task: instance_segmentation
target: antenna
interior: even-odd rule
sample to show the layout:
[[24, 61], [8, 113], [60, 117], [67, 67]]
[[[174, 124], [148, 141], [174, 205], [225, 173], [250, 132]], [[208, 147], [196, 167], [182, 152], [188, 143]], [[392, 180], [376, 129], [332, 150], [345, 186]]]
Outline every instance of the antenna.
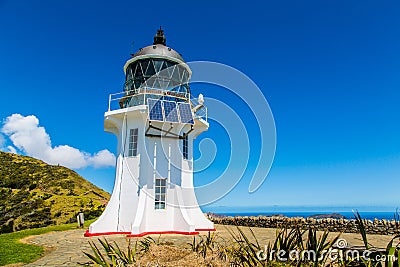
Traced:
[[135, 52], [134, 47], [134, 41], [132, 41], [131, 44], [131, 56], [133, 56]]

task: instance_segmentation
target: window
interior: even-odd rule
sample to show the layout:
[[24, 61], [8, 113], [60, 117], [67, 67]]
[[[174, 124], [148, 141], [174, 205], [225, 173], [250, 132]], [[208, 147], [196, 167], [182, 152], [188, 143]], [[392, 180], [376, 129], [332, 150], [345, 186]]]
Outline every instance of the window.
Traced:
[[188, 159], [188, 136], [186, 135], [183, 139], [183, 157], [184, 159]]
[[138, 133], [138, 128], [134, 128], [136, 129], [130, 129], [129, 142], [128, 157], [137, 156], [137, 151]]
[[155, 209], [165, 209], [166, 207], [166, 179], [164, 178], [156, 178], [155, 183]]

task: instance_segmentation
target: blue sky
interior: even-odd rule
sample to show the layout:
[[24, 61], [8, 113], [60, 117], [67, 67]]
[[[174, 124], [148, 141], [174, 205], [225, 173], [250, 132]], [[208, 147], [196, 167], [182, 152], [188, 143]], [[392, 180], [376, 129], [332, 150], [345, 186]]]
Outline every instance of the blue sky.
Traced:
[[[155, 1], [151, 2], [115, 1], [111, 4], [107, 1], [0, 1], [0, 84], [1, 96], [0, 117], [3, 121], [12, 114], [35, 115], [50, 137], [53, 146], [67, 145], [92, 154], [105, 149], [115, 153], [116, 137], [103, 132], [103, 115], [107, 108], [108, 94], [121, 91], [124, 80], [122, 67], [131, 53], [151, 43], [156, 30], [161, 24], [165, 30], [168, 45], [180, 52], [187, 61], [203, 60], [220, 62], [238, 69], [250, 77], [263, 92], [272, 110], [276, 122], [277, 144], [275, 160], [268, 178], [257, 192], [249, 194], [248, 188], [259, 141], [254, 121], [240, 101], [221, 88], [204, 85], [193, 86], [194, 92], [218, 99], [234, 107], [248, 128], [253, 147], [247, 174], [231, 193], [206, 209], [223, 206], [346, 206], [354, 208], [363, 206], [398, 207], [400, 182], [400, 74], [400, 1], [273, 1], [253, 2], [211, 1], [193, 2]], [[208, 169], [197, 174], [194, 182], [201, 185], [217, 176], [226, 163], [229, 144], [223, 130], [215, 123], [211, 123], [210, 130], [201, 137], [213, 139], [218, 149], [216, 161]], [[98, 168], [90, 166], [76, 170], [83, 176], [106, 190], [111, 191], [114, 180], [114, 170], [111, 166]], [[11, 144], [7, 136], [3, 135], [7, 145]]]

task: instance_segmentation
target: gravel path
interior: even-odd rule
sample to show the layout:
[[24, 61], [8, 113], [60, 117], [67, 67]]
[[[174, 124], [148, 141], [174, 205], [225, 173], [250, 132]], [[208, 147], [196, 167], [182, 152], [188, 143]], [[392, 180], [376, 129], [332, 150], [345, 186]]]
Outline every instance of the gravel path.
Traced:
[[[85, 230], [79, 229], [80, 230], [75, 230], [60, 232], [55, 232], [26, 238], [22, 241], [29, 243], [40, 245], [47, 248], [47, 252], [45, 256], [33, 263], [23, 266], [77, 266], [78, 262], [83, 263], [88, 261], [87, 257], [81, 251], [91, 251], [88, 241], [91, 240], [97, 240], [97, 237], [87, 238], [83, 237]], [[266, 244], [275, 237], [276, 229], [260, 228], [252, 228], [260, 243], [261, 244]], [[161, 241], [168, 241], [180, 246], [187, 244], [193, 240], [193, 236], [173, 235], [165, 235], [161, 236]], [[391, 238], [391, 236], [369, 235], [369, 241], [374, 245], [378, 247], [385, 247]], [[362, 241], [359, 234], [350, 234], [346, 233], [341, 235], [350, 245], [362, 245]], [[218, 235], [223, 238], [230, 238], [230, 235], [227, 229], [232, 230], [236, 228], [232, 226], [216, 225]], [[114, 235], [105, 237], [110, 241], [115, 241], [125, 249], [127, 240], [124, 235]], [[156, 235], [153, 237], [156, 241], [160, 236]]]

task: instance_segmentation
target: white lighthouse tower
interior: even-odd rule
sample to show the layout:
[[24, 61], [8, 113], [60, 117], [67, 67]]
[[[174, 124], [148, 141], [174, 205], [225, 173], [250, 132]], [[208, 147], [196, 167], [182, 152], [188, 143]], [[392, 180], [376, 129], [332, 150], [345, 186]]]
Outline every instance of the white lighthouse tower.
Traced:
[[142, 236], [148, 234], [179, 233], [192, 235], [204, 231], [215, 231], [214, 225], [204, 215], [198, 205], [193, 186], [193, 141], [199, 134], [208, 129], [207, 111], [201, 94], [196, 100], [192, 98], [188, 82], [192, 72], [179, 53], [167, 46], [163, 30], [159, 29], [152, 45], [142, 48], [127, 61], [124, 67], [126, 78], [124, 92], [110, 95], [109, 108], [105, 115], [104, 125], [105, 131], [115, 134], [118, 139], [116, 174], [114, 187], [111, 198], [105, 210], [95, 223], [91, 224], [84, 236], [91, 236], [113, 234], [127, 234], [131, 236]]

